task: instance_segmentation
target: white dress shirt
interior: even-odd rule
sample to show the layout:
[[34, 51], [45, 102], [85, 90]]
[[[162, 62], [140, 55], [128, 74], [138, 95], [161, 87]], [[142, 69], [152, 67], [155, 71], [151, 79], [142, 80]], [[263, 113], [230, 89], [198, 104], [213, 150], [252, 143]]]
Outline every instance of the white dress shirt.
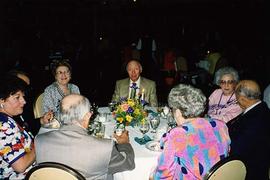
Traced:
[[137, 88], [136, 91], [135, 95], [136, 93], [136, 98], [140, 97], [139, 96], [140, 88], [140, 76], [137, 81], [133, 82], [130, 78], [129, 92], [129, 96], [128, 96], [130, 99], [131, 93], [132, 88], [131, 87], [133, 83], [136, 83]]

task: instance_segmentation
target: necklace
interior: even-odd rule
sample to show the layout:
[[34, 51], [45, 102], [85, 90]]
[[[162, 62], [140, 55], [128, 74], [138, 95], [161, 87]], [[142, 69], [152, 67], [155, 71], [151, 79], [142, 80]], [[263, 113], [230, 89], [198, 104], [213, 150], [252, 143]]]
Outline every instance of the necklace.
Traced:
[[229, 103], [231, 99], [234, 94], [234, 92], [233, 92], [227, 101], [224, 105], [225, 106], [221, 106], [220, 108], [220, 103], [222, 99], [224, 93], [222, 91], [222, 93], [219, 100], [218, 104], [216, 108], [216, 116], [218, 114], [218, 110], [220, 110], [224, 108], [227, 103], [228, 105], [228, 101]]

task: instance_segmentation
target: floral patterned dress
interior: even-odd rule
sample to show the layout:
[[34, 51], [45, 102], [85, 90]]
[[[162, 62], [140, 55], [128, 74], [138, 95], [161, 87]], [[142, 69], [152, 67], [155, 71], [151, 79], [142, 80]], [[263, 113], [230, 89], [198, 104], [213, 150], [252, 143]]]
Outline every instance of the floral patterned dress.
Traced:
[[154, 179], [157, 180], [161, 179], [174, 180], [189, 180], [202, 179], [204, 175], [208, 172], [211, 167], [220, 160], [228, 156], [230, 140], [227, 127], [224, 122], [218, 120], [199, 118], [194, 120], [177, 127], [165, 134], [161, 140], [161, 148], [163, 151], [160, 156], [158, 162], [157, 168], [154, 173]]
[[[24, 173], [16, 173], [12, 167], [11, 166], [13, 163], [26, 154], [26, 152], [30, 150], [31, 145], [32, 141], [31, 136], [23, 129], [19, 126], [17, 124], [12, 118], [2, 113], [0, 113], [0, 139], [1, 137], [0, 146], [0, 179], [24, 179], [25, 174], [27, 171]], [[28, 171], [31, 167], [31, 166], [27, 169]]]

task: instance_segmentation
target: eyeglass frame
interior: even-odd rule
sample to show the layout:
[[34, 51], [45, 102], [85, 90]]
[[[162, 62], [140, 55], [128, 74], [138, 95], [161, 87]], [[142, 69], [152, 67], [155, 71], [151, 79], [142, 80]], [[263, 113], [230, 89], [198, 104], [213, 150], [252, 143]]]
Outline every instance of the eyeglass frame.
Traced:
[[224, 80], [220, 80], [219, 83], [221, 85], [229, 84], [230, 85], [234, 84], [236, 81], [234, 80], [226, 80], [228, 81]]
[[67, 71], [58, 71], [57, 70], [56, 75], [70, 75], [71, 73], [69, 70]]

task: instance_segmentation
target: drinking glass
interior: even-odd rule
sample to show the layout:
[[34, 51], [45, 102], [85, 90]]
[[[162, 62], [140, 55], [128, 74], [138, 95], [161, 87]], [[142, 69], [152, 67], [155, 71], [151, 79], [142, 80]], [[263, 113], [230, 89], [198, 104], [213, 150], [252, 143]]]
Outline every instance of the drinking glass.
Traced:
[[100, 138], [104, 138], [105, 132], [105, 125], [101, 123], [95, 135], [96, 135], [96, 137]]
[[107, 113], [102, 112], [104, 113], [99, 113], [99, 121], [103, 123], [107, 121]]
[[150, 117], [150, 122], [151, 128], [154, 129], [150, 132], [155, 133], [156, 133], [156, 129], [157, 129], [160, 123], [160, 119], [159, 116], [155, 116], [151, 118]]
[[164, 106], [163, 111], [164, 116], [167, 117], [168, 117], [168, 116], [170, 112], [170, 108], [168, 106]]
[[139, 128], [142, 134], [143, 134], [143, 139], [144, 137], [144, 135], [149, 131], [150, 127], [150, 126], [148, 121], [141, 121], [139, 124]]

